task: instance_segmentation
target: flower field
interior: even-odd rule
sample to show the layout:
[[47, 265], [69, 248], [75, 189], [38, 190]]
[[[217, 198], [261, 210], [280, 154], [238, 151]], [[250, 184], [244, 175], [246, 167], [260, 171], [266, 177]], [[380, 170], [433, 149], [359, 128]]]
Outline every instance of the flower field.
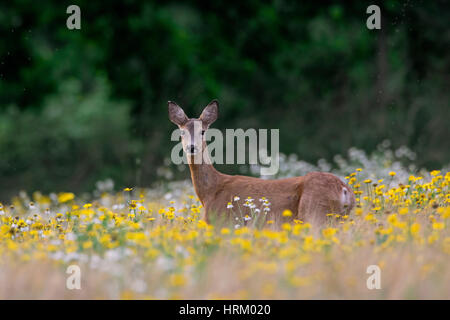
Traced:
[[[385, 179], [368, 178], [363, 169], [356, 169], [344, 177], [354, 190], [358, 206], [348, 217], [329, 212], [327, 226], [319, 227], [297, 219], [276, 229], [264, 216], [274, 199], [247, 199], [238, 194], [228, 206], [251, 205], [252, 216], [237, 217], [228, 227], [215, 228], [201, 220], [202, 208], [192, 191], [190, 182], [173, 183], [158, 189], [126, 188], [118, 192], [100, 191], [90, 195], [75, 195], [70, 192], [46, 195], [36, 192], [30, 195], [23, 192], [0, 207], [0, 299], [22, 298], [27, 299], [311, 299], [389, 299], [450, 298], [450, 173], [435, 171], [418, 176], [410, 175], [405, 179], [390, 171]], [[81, 269], [81, 289], [66, 288], [67, 267], [75, 264]], [[375, 264], [381, 269], [381, 289], [367, 289], [367, 267]], [[292, 220], [290, 211], [281, 214], [288, 220]]]

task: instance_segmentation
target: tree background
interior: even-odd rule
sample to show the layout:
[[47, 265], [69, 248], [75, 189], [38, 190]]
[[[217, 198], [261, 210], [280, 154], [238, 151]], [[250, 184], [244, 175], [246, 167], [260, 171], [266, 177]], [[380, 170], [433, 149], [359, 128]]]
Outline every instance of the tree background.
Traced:
[[[11, 0], [0, 4], [0, 198], [8, 197], [20, 190], [62, 191], [90, 191], [97, 181], [110, 177], [120, 186], [148, 186], [158, 180], [157, 168], [163, 165], [174, 143], [169, 141], [174, 125], [167, 119], [167, 100], [173, 100], [183, 107], [189, 116], [198, 116], [204, 106], [215, 97], [220, 101], [220, 116], [215, 128], [280, 128], [280, 150], [311, 162], [343, 153], [353, 145], [369, 152], [385, 139], [391, 140], [394, 147], [405, 145], [417, 153], [417, 165], [432, 169], [449, 163], [450, 47], [450, 7], [448, 1], [386, 1], [381, 4], [382, 30], [367, 30], [366, 25], [368, 1], [248, 1], [238, 4], [220, 0], [201, 3], [194, 1], [40, 1]], [[81, 7], [81, 30], [68, 30], [66, 9], [71, 3]], [[220, 169], [230, 173], [236, 172], [236, 167], [225, 166]]]

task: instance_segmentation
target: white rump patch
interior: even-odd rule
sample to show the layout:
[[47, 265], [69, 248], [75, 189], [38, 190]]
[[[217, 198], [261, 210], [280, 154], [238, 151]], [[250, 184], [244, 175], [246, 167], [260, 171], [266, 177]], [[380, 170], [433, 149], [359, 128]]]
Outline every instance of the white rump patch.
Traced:
[[349, 206], [351, 203], [350, 196], [349, 192], [347, 188], [343, 187], [342, 189], [341, 196], [341, 202], [344, 207]]

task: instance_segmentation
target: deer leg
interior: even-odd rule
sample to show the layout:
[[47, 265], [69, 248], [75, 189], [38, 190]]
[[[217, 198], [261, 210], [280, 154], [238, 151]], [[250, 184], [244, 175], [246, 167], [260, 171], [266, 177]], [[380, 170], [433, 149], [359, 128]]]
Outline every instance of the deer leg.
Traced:
[[302, 221], [310, 223], [314, 225], [321, 225], [325, 223], [326, 219], [326, 213], [322, 205], [311, 196], [306, 194], [303, 194], [299, 202], [298, 215], [298, 219], [302, 220]]
[[339, 200], [333, 199], [322, 193], [311, 191], [304, 191], [301, 197], [299, 202], [298, 213], [298, 219], [308, 222], [314, 225], [320, 226], [324, 224], [327, 220], [327, 214], [332, 213], [341, 213], [344, 211], [342, 205]]

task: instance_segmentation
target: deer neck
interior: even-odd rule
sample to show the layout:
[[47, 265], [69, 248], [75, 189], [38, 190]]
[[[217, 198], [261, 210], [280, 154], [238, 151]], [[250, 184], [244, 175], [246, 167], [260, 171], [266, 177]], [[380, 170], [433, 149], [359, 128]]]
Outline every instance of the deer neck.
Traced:
[[193, 161], [193, 155], [189, 162], [189, 166], [192, 180], [195, 191], [201, 202], [205, 207], [205, 200], [208, 195], [214, 194], [219, 187], [223, 175], [215, 169], [210, 160], [208, 151], [206, 149], [203, 159], [201, 163]]

